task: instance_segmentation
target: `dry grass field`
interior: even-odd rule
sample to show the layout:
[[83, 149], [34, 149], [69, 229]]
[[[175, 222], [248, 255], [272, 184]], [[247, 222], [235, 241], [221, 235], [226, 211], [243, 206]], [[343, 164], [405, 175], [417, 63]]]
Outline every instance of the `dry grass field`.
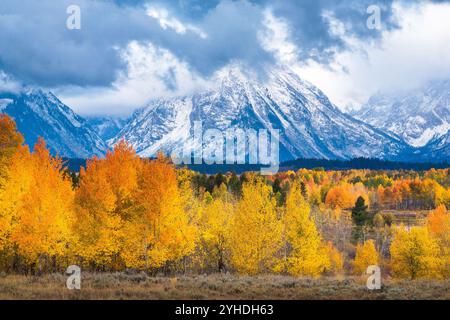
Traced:
[[366, 289], [364, 279], [352, 277], [348, 278], [330, 278], [312, 279], [270, 275], [250, 277], [246, 276], [224, 275], [165, 277], [150, 277], [143, 273], [134, 274], [116, 273], [88, 274], [84, 273], [82, 277], [82, 288], [78, 291], [67, 290], [65, 283], [67, 276], [59, 274], [52, 274], [39, 277], [14, 275], [0, 276], [0, 299], [147, 299], [151, 300], [160, 299], [186, 299], [190, 300], [213, 299], [229, 299], [233, 300], [244, 299], [268, 300], [285, 299], [293, 300], [308, 299], [438, 299], [450, 300], [450, 280], [440, 282], [436, 281], [402, 281], [384, 280], [382, 289], [378, 291], [370, 291]]

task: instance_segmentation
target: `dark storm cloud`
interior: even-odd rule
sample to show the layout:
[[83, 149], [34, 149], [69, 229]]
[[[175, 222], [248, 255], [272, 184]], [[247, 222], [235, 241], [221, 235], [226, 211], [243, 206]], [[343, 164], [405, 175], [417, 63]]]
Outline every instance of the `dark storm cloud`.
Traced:
[[[258, 34], [264, 27], [263, 11], [270, 7], [276, 16], [284, 19], [288, 24], [292, 40], [299, 49], [299, 58], [313, 58], [320, 61], [330, 58], [335, 50], [343, 49], [345, 45], [340, 38], [330, 32], [328, 23], [323, 16], [324, 11], [330, 11], [347, 25], [356, 37], [376, 37], [377, 33], [365, 28], [367, 6], [378, 2], [371, 0], [283, 0], [277, 1], [255, 0], [250, 1], [214, 0], [177, 0], [173, 1], [109, 0], [0, 0], [0, 69], [14, 78], [27, 83], [53, 87], [64, 85], [93, 86], [107, 86], [116, 79], [118, 72], [125, 70], [126, 66], [119, 53], [131, 41], [148, 41], [159, 47], [167, 49], [197, 72], [206, 75], [235, 60], [243, 61], [256, 68], [267, 63], [272, 63], [275, 58], [260, 45]], [[172, 16], [205, 32], [208, 37], [202, 37], [192, 28], [180, 34], [170, 28], [162, 28], [157, 20], [146, 15], [145, 4], [165, 7]], [[66, 25], [66, 9], [71, 3], [81, 6], [82, 30], [67, 30]], [[383, 9], [384, 22], [388, 28], [395, 27], [395, 22], [390, 20], [390, 1], [379, 1]]]
[[[117, 48], [124, 48], [131, 40], [148, 41], [169, 50], [202, 74], [209, 74], [216, 68], [224, 65], [235, 59], [257, 62], [266, 61], [272, 57], [258, 43], [257, 32], [261, 27], [261, 9], [246, 2], [224, 2], [213, 8], [196, 23], [209, 35], [205, 40], [198, 33], [188, 30], [182, 35], [169, 28], [164, 30], [155, 19], [148, 17], [141, 6], [130, 6], [123, 2], [120, 6], [111, 1], [65, 1], [42, 0], [38, 2], [33, 0], [1, 0], [0, 10], [0, 69], [18, 79], [25, 82], [47, 86], [67, 85], [71, 84], [85, 86], [110, 84], [116, 77], [117, 73], [125, 67]], [[77, 4], [81, 6], [82, 30], [67, 30], [66, 25], [66, 8], [71, 4]]]
[[[10, 0], [2, 0], [0, 10], [0, 69], [25, 82], [47, 86], [53, 86], [63, 84], [74, 84], [86, 86], [109, 84], [115, 77], [117, 71], [124, 67], [115, 46], [123, 47], [132, 39], [145, 39], [149, 37], [146, 29], [154, 30], [159, 28], [158, 24], [137, 10], [133, 9], [119, 9], [114, 5], [106, 3], [90, 1], [57, 1], [45, 0], [41, 1], [25, 0], [18, 1]], [[81, 30], [67, 30], [66, 25], [67, 16], [66, 9], [70, 4], [78, 4], [81, 8], [82, 26]]]

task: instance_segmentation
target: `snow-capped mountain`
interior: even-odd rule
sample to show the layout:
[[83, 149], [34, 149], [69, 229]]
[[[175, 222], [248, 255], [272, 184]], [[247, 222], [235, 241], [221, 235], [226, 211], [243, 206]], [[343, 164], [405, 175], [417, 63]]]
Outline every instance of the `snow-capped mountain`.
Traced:
[[97, 116], [93, 117], [84, 117], [88, 123], [95, 131], [105, 142], [115, 137], [120, 131], [124, 127], [128, 120], [129, 119], [121, 117], [105, 116]]
[[357, 157], [365, 157], [394, 159], [410, 148], [396, 136], [387, 134], [345, 114], [335, 107], [319, 89], [301, 79], [293, 72], [286, 68], [277, 68], [270, 71], [265, 79], [242, 72], [237, 65], [224, 70], [217, 75], [214, 88], [188, 96], [164, 99], [153, 101], [146, 107], [135, 112], [129, 122], [121, 131], [113, 142], [123, 138], [132, 144], [141, 156], [152, 156], [159, 150], [168, 153], [183, 146], [193, 134], [193, 121], [203, 121], [203, 129], [218, 129], [224, 132], [228, 129], [280, 129], [280, 161], [304, 157], [305, 158], [345, 159]]
[[417, 154], [419, 155], [421, 161], [437, 162], [446, 161], [448, 164], [450, 160], [450, 130], [445, 135], [432, 139], [427, 145], [421, 148]]
[[355, 117], [376, 127], [393, 133], [401, 137], [406, 142], [412, 146], [420, 148], [425, 146], [432, 141], [446, 135], [450, 128], [450, 80], [448, 81], [438, 81], [432, 82], [422, 88], [407, 92], [399, 93], [384, 94], [380, 93], [370, 98], [367, 104], [354, 114]]
[[43, 137], [52, 153], [60, 156], [74, 158], [86, 158], [94, 156], [101, 156], [105, 154], [107, 146], [99, 136], [83, 118], [75, 114], [69, 107], [64, 104], [52, 93], [34, 89], [27, 89], [17, 94], [7, 93], [0, 94], [0, 112], [10, 115], [15, 121], [19, 130], [24, 136], [26, 143], [32, 148], [37, 141], [38, 137]]

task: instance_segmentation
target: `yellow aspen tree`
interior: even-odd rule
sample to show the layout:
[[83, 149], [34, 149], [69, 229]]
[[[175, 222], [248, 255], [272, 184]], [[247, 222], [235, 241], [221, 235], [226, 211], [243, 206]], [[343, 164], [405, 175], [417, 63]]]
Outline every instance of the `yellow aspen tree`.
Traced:
[[127, 267], [143, 269], [149, 269], [161, 267], [168, 262], [175, 262], [190, 254], [195, 249], [195, 227], [189, 224], [189, 218], [184, 209], [184, 205], [181, 198], [176, 175], [174, 168], [161, 154], [157, 160], [145, 163], [139, 176], [138, 183], [138, 188], [133, 198], [135, 205], [134, 213], [126, 222], [124, 228], [126, 235], [123, 249], [121, 255]]
[[183, 210], [188, 214], [188, 220], [190, 225], [195, 225], [198, 223], [200, 207], [201, 207], [201, 202], [195, 194], [193, 188], [192, 183], [195, 173], [187, 168], [176, 169], [177, 183], [178, 181], [179, 192], [183, 206]]
[[276, 207], [276, 202], [271, 193], [271, 187], [267, 186], [262, 179], [252, 177], [250, 182], [244, 183], [242, 189], [242, 197], [237, 206], [236, 212], [233, 217], [230, 229], [229, 240], [231, 255], [231, 263], [238, 272], [242, 274], [255, 274], [266, 271], [273, 268], [275, 263], [274, 254], [281, 248], [282, 225], [277, 216]]
[[444, 259], [441, 258], [439, 246], [437, 240], [433, 238], [425, 227], [412, 227], [409, 231], [402, 227], [396, 229], [393, 241], [390, 248], [392, 269], [395, 276], [399, 278], [407, 278], [411, 279], [426, 278], [442, 278], [444, 263]]
[[374, 265], [379, 265], [380, 259], [378, 252], [376, 249], [375, 244], [373, 240], [368, 240], [362, 244], [358, 244], [356, 248], [356, 253], [355, 258], [353, 262], [353, 270], [354, 274], [364, 274], [369, 266]]
[[67, 256], [69, 247], [72, 241], [73, 205], [73, 193], [71, 182], [64, 178], [62, 160], [58, 158], [53, 158], [45, 147], [45, 143], [41, 138], [36, 145], [30, 160], [32, 164], [31, 176], [32, 180], [27, 190], [20, 199], [20, 204], [17, 208], [17, 222], [11, 234], [12, 241], [17, 245], [19, 253], [30, 263], [35, 263], [39, 270], [44, 262], [49, 263], [48, 259], [52, 259], [52, 266], [56, 268], [56, 260]]
[[202, 267], [216, 271], [223, 271], [225, 267], [225, 263], [228, 255], [228, 244], [227, 242], [230, 222], [234, 208], [232, 204], [221, 199], [220, 197], [209, 201], [205, 200], [201, 211], [199, 223], [199, 249], [198, 247]]
[[344, 259], [341, 252], [333, 246], [332, 242], [328, 242], [327, 248], [327, 253], [330, 263], [326, 271], [331, 274], [340, 274], [343, 272], [344, 266]]
[[287, 257], [287, 271], [291, 274], [297, 276], [303, 275], [308, 276], [317, 277], [327, 269], [330, 265], [330, 261], [327, 254], [327, 250], [318, 231], [314, 222], [310, 216], [310, 207], [301, 194], [301, 190], [299, 184], [294, 184], [287, 198], [284, 219], [286, 238], [287, 243], [290, 250]]

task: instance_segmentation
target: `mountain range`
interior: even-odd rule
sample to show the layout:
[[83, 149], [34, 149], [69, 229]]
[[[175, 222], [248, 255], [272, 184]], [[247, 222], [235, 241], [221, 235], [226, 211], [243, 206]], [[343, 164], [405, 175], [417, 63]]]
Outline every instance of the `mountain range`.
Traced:
[[32, 147], [37, 141], [39, 137], [43, 137], [52, 153], [65, 157], [72, 158], [86, 158], [94, 156], [103, 156], [109, 147], [84, 118], [76, 114], [67, 106], [60, 101], [54, 94], [35, 89], [26, 89], [19, 93], [4, 93], [0, 94], [0, 112], [10, 115], [16, 122], [19, 131], [23, 134], [26, 144]]
[[431, 82], [420, 88], [403, 92], [387, 93], [379, 93], [370, 98], [367, 104], [360, 109], [361, 110], [352, 114], [357, 118], [364, 121], [382, 130], [393, 133], [401, 137], [405, 142], [414, 147], [420, 148], [425, 146], [432, 141], [438, 139], [446, 134], [450, 128], [450, 80], [446, 81], [437, 81]]
[[270, 71], [262, 83], [256, 75], [248, 75], [235, 66], [222, 71], [213, 82], [218, 85], [206, 91], [187, 96], [153, 101], [147, 106], [135, 112], [128, 123], [120, 132], [114, 141], [124, 138], [143, 156], [152, 156], [159, 150], [169, 153], [186, 145], [193, 134], [193, 125], [195, 121], [202, 121], [204, 129], [218, 129], [224, 132], [229, 129], [280, 129], [280, 161], [302, 158], [346, 159], [358, 157], [377, 157], [385, 159], [396, 159], [410, 147], [399, 138], [388, 134], [343, 113], [317, 88], [298, 77], [294, 72], [284, 68], [278, 68]]
[[231, 66], [218, 73], [213, 81], [214, 85], [206, 90], [185, 96], [153, 100], [144, 107], [137, 110], [127, 119], [108, 116], [85, 118], [77, 115], [53, 94], [34, 89], [26, 89], [19, 93], [0, 93], [0, 112], [13, 116], [28, 145], [34, 145], [39, 135], [45, 139], [52, 153], [71, 158], [87, 158], [95, 155], [102, 156], [117, 140], [124, 139], [131, 143], [141, 156], [151, 157], [159, 150], [169, 153], [186, 145], [193, 134], [194, 121], [202, 121], [203, 129], [217, 129], [224, 131], [231, 129], [278, 129], [280, 133], [280, 160], [285, 161], [299, 158], [336, 159], [342, 160], [361, 157], [403, 161], [448, 161], [450, 157], [449, 145], [450, 101], [450, 81], [435, 82], [413, 92], [390, 94], [378, 94], [372, 97], [361, 110], [351, 115], [344, 113], [332, 103], [320, 89], [302, 79], [288, 68], [280, 67], [271, 70], [262, 76], [247, 72], [236, 66]]

